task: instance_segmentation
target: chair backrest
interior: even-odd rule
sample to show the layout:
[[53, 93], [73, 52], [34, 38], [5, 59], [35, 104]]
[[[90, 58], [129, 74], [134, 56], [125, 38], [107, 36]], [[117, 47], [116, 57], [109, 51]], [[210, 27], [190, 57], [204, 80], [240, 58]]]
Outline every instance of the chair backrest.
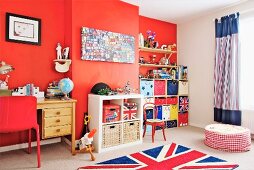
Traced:
[[157, 106], [153, 103], [146, 103], [145, 105], [144, 103], [143, 110], [143, 119], [146, 120], [147, 118], [147, 110], [153, 110], [152, 117], [153, 119], [157, 119], [158, 113]]
[[1, 97], [0, 98], [0, 131], [1, 133], [5, 133], [24, 130], [36, 127], [37, 123], [37, 101], [35, 97], [31, 96], [3, 96]]

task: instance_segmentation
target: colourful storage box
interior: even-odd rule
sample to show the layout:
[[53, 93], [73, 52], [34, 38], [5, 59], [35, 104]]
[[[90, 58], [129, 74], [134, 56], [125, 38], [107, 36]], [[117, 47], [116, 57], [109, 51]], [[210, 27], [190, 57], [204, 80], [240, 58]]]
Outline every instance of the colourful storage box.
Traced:
[[147, 97], [151, 97], [154, 96], [154, 81], [152, 80], [141, 80], [140, 83], [140, 93], [145, 96]]
[[165, 95], [166, 91], [165, 87], [166, 83], [166, 81], [162, 80], [155, 80], [154, 83], [154, 95]]
[[146, 112], [146, 118], [149, 119], [154, 119], [153, 116], [153, 109], [147, 109]]
[[187, 126], [188, 124], [188, 112], [184, 112], [186, 113], [179, 113], [178, 116], [178, 127]]
[[178, 118], [178, 109], [177, 105], [170, 105], [170, 120], [177, 120]]
[[[168, 120], [170, 121], [165, 121], [165, 128], [172, 128], [177, 127], [177, 120]], [[161, 127], [157, 126], [156, 129], [157, 130], [161, 130]]]
[[106, 104], [108, 105], [103, 105], [103, 123], [112, 122], [119, 121], [120, 119], [120, 106], [115, 104]]
[[156, 106], [157, 105], [163, 105], [167, 103], [167, 102], [166, 98], [155, 98], [154, 102]]
[[170, 105], [168, 104], [175, 104], [173, 105], [177, 104], [178, 100], [178, 98], [176, 97], [170, 97], [166, 99], [166, 104]]
[[185, 112], [189, 110], [189, 98], [186, 96], [179, 96], [179, 112]]
[[170, 120], [170, 106], [165, 105], [163, 106], [162, 107], [162, 120]]
[[123, 112], [123, 120], [127, 120], [136, 119], [137, 117], [137, 103], [124, 103]]
[[168, 80], [167, 83], [167, 95], [177, 95], [178, 93], [178, 81], [174, 80]]
[[157, 106], [158, 114], [157, 113], [157, 118], [162, 120], [162, 106]]
[[169, 120], [171, 121], [167, 121], [166, 124], [167, 128], [170, 128], [177, 127], [178, 123], [177, 125], [177, 120]]
[[179, 81], [178, 91], [178, 95], [188, 95], [188, 81]]

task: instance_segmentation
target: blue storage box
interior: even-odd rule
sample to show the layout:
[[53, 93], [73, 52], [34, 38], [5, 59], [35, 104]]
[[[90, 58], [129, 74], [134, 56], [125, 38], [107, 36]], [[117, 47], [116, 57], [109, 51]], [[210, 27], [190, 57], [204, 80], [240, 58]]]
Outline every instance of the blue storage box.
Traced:
[[167, 95], [177, 95], [178, 93], [178, 81], [174, 80], [168, 80], [167, 83]]
[[157, 106], [158, 113], [157, 118], [162, 120], [162, 106]]
[[149, 119], [153, 119], [153, 109], [147, 109], [146, 112], [146, 118]]
[[177, 121], [178, 120], [169, 120], [171, 121], [167, 121], [167, 128], [171, 128], [176, 127], [178, 126]]
[[154, 94], [154, 81], [152, 80], [141, 80], [140, 83], [140, 93], [146, 97], [152, 97]]

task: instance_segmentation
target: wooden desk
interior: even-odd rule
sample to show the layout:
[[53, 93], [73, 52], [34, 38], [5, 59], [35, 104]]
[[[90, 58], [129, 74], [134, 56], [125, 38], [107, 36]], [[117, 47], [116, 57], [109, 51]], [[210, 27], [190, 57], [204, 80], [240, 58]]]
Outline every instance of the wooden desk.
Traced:
[[76, 103], [77, 101], [72, 99], [70, 100], [44, 99], [46, 100], [38, 100], [37, 103], [37, 109], [41, 109], [42, 111], [42, 115], [38, 117], [39, 122], [40, 126], [40, 130], [42, 139], [45, 139], [54, 137], [58, 137], [67, 135], [71, 135], [71, 152], [74, 156], [75, 152], [75, 109]]

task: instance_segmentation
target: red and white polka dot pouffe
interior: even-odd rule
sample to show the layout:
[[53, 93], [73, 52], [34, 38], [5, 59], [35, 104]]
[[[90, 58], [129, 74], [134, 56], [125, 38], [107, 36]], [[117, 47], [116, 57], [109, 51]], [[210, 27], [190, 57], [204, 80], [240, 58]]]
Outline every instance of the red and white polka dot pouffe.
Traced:
[[251, 140], [250, 129], [239, 126], [230, 125], [226, 124], [210, 124], [212, 125], [207, 125], [205, 128], [205, 138], [204, 142], [207, 146], [220, 150], [231, 152], [240, 152], [247, 151], [251, 149]]

